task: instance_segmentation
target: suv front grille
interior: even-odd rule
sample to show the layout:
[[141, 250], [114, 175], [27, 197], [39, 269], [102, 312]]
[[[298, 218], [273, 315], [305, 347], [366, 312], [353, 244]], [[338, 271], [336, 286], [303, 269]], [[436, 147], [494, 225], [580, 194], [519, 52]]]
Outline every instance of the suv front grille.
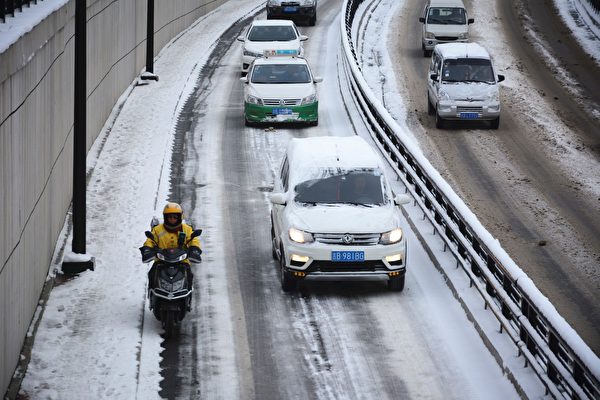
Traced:
[[357, 263], [349, 263], [343, 262], [343, 263], [328, 261], [315, 261], [307, 268], [307, 273], [316, 272], [331, 273], [340, 272], [338, 273], [346, 272], [344, 273], [353, 272], [387, 272], [389, 271], [381, 260], [368, 261]]
[[477, 107], [461, 106], [457, 106], [457, 112], [471, 112], [482, 113], [483, 111], [482, 107]]
[[436, 36], [436, 39], [440, 41], [454, 41], [458, 40], [458, 37], [446, 36]]
[[300, 105], [301, 101], [301, 99], [282, 99], [284, 100], [276, 99], [263, 99], [263, 104], [267, 106], [280, 106], [278, 105], [286, 106], [293, 106]]
[[[314, 233], [313, 236], [315, 241], [326, 244], [345, 245], [359, 245], [364, 246], [375, 245], [379, 243], [380, 238], [380, 234], [367, 233], [365, 234], [350, 234], [328, 233]], [[346, 234], [353, 239], [350, 242], [344, 241]]]

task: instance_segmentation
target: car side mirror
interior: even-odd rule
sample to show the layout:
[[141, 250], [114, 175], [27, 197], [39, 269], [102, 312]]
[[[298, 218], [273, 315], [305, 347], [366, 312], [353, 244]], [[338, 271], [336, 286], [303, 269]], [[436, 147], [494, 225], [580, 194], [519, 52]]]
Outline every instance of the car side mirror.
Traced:
[[437, 75], [439, 74], [434, 74], [436, 73], [430, 75], [430, 79], [434, 81], [438, 81], [439, 76]]
[[505, 80], [505, 76], [500, 74], [499, 73], [497, 82], [501, 82]]
[[305, 41], [309, 39], [309, 37], [305, 35], [300, 35], [299, 38], [300, 41]]
[[470, 24], [474, 23], [474, 18], [469, 18], [468, 20], [468, 24]]
[[318, 76], [317, 76], [313, 78], [313, 82], [315, 83], [319, 83], [323, 81], [323, 78]]
[[420, 17], [419, 20], [420, 21], [418, 22], [425, 23], [425, 18], [424, 17]]
[[244, 42], [245, 40], [244, 36], [238, 36], [237, 39], [237, 41]]
[[272, 193], [270, 197], [270, 199], [273, 204], [280, 205], [285, 205], [286, 203], [286, 197], [285, 193]]
[[410, 195], [406, 194], [397, 194], [394, 198], [394, 200], [395, 204], [399, 206], [404, 204], [408, 204], [412, 201], [412, 197]]
[[240, 81], [247, 84], [248, 83], [248, 79], [247, 76], [243, 76], [245, 77], [240, 77]]

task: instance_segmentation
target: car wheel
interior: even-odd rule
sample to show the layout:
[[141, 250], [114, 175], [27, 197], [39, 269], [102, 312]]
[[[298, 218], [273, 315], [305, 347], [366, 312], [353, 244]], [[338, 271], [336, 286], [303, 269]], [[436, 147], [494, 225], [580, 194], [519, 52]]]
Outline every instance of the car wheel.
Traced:
[[435, 109], [432, 104], [428, 93], [427, 95], [428, 113], [428, 115], [434, 115], [435, 113]]
[[309, 126], [318, 126], [318, 118], [317, 120], [311, 121], [309, 122]]
[[423, 56], [426, 57], [431, 57], [432, 51], [426, 50], [427, 49], [423, 49]]
[[285, 270], [285, 258], [284, 253], [282, 248], [280, 251], [281, 253], [279, 262], [280, 270], [280, 279], [281, 287], [284, 292], [290, 292], [294, 291], [297, 287], [297, 280], [293, 277], [287, 272]]
[[445, 123], [444, 119], [440, 117], [439, 112], [438, 113], [436, 109], [436, 128], [441, 129], [442, 129], [445, 127]]
[[491, 128], [495, 130], [499, 128], [500, 118], [501, 117], [496, 117], [498, 118], [492, 119], [490, 124]]
[[248, 127], [254, 127], [255, 125], [256, 124], [250, 121], [246, 118], [244, 118], [245, 122], [245, 126]]
[[405, 283], [405, 276], [401, 276], [403, 277], [395, 278], [391, 278], [388, 282], [388, 289], [391, 291], [400, 292], [404, 289]]
[[309, 25], [311, 26], [315, 26], [317, 20], [317, 16], [316, 13], [311, 17], [310, 17], [309, 21]]

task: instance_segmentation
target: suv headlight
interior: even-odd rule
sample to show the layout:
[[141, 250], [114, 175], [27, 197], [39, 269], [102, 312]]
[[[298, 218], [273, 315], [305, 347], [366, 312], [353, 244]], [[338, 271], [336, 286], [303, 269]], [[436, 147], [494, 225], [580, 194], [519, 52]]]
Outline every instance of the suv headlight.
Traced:
[[462, 32], [464, 33], [460, 33], [458, 37], [460, 41], [461, 40], [467, 40], [469, 36], [468, 32]]
[[316, 94], [312, 94], [312, 95], [306, 97], [302, 99], [301, 105], [303, 105], [313, 103], [317, 101], [317, 97]]
[[439, 94], [440, 100], [447, 101], [451, 101], [452, 99], [448, 93], [447, 91], [442, 89], [442, 90], [439, 91]]
[[272, 6], [278, 6], [279, 4], [279, 0], [268, 0], [267, 3], [267, 5]]
[[382, 234], [380, 239], [380, 243], [385, 245], [394, 244], [400, 242], [402, 239], [402, 232], [401, 228], [397, 228]]
[[302, 0], [300, 4], [302, 5], [300, 6], [310, 6], [314, 5], [315, 1], [316, 0]]
[[290, 228], [289, 231], [289, 236], [291, 240], [297, 243], [310, 243], [314, 241], [313, 235], [309, 233], [295, 228]]
[[243, 55], [252, 57], [257, 58], [259, 58], [263, 57], [263, 54], [257, 53], [244, 49], [243, 54]]
[[247, 104], [248, 103], [260, 105], [263, 105], [263, 103], [262, 99], [255, 96], [249, 95], [248, 95], [246, 99]]
[[431, 32], [426, 32], [425, 35], [426, 38], [429, 39], [435, 39], [435, 35]]
[[488, 95], [487, 100], [491, 102], [499, 102], [499, 92], [497, 91], [493, 91]]

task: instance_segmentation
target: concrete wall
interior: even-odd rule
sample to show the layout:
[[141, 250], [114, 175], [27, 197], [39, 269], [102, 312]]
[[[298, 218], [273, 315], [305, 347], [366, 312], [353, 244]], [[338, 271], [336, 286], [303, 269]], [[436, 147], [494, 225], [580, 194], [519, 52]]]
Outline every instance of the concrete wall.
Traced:
[[[18, 361], [20, 352], [46, 279], [56, 243], [70, 205], [72, 194], [74, 23], [75, 0], [70, 0], [65, 6], [54, 12], [0, 55], [0, 387], [0, 394], [5, 393]], [[147, 0], [87, 0], [87, 150], [93, 144], [118, 98], [144, 68], [145, 62]], [[229, 0], [155, 0], [155, 55], [175, 36], [200, 17]]]

